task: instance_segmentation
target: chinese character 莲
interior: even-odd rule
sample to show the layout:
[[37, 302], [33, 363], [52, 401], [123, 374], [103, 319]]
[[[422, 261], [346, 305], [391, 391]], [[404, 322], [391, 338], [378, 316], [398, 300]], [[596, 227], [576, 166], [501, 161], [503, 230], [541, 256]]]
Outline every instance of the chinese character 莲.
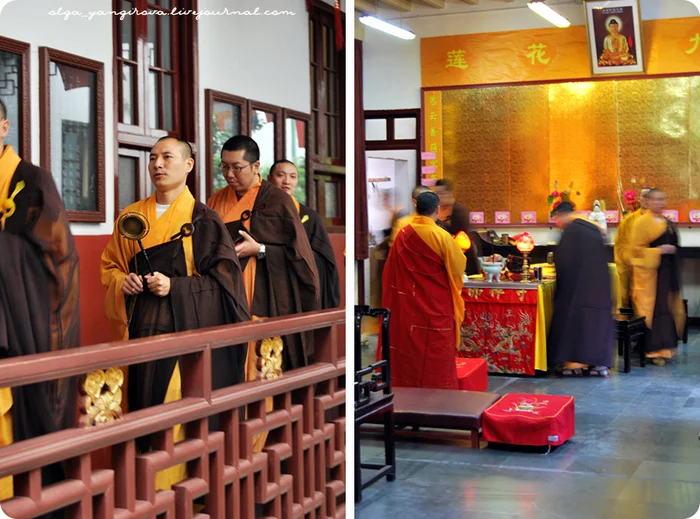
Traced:
[[447, 52], [447, 63], [444, 68], [458, 68], [463, 70], [469, 67], [465, 59], [465, 50], [453, 50]]

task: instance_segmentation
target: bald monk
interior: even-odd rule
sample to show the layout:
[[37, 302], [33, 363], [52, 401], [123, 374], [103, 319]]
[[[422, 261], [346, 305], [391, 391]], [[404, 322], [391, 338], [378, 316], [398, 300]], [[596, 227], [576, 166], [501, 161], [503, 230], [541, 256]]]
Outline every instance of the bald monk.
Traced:
[[392, 228], [389, 240], [389, 246], [390, 248], [393, 244], [399, 231], [411, 223], [412, 219], [416, 215], [415, 211], [416, 201], [419, 195], [425, 192], [429, 192], [431, 190], [427, 187], [419, 184], [412, 192], [412, 202], [414, 209], [413, 213], [396, 219]]
[[631, 261], [632, 252], [630, 243], [632, 230], [637, 219], [647, 212], [647, 198], [650, 188], [644, 188], [639, 192], [640, 208], [632, 213], [626, 216], [618, 227], [614, 242], [614, 254], [619, 280], [621, 304], [625, 307], [629, 307], [630, 303], [630, 299], [632, 268]]
[[340, 304], [340, 282], [333, 249], [322, 219], [318, 213], [307, 206], [298, 202], [294, 196], [298, 185], [298, 171], [295, 164], [288, 160], [278, 160], [271, 166], [268, 176], [268, 181], [291, 196], [299, 214], [314, 254], [316, 266], [319, 276], [321, 309], [328, 309], [337, 308]]
[[409, 225], [400, 230], [390, 251], [383, 275], [384, 296], [382, 305], [390, 310], [392, 384], [398, 387], [457, 389], [458, 385], [455, 357], [460, 339], [460, 330], [464, 317], [464, 302], [461, 295], [466, 259], [463, 252], [449, 233], [437, 226], [439, 199], [435, 193], [426, 192], [419, 195], [416, 202], [416, 214]]
[[[231, 138], [224, 144], [221, 154], [221, 168], [228, 185], [212, 196], [208, 203], [222, 218], [236, 245], [236, 253], [243, 269], [247, 301], [253, 319], [283, 316], [318, 310], [320, 306], [319, 279], [313, 252], [296, 207], [288, 194], [266, 181], [260, 176], [260, 152], [257, 143], [249, 137], [240, 135]], [[246, 367], [246, 380], [256, 380], [275, 377], [284, 371], [308, 365], [313, 354], [313, 334], [291, 334], [283, 338], [277, 337], [271, 339], [277, 352], [270, 361], [263, 361], [257, 340], [249, 343]], [[260, 452], [264, 446], [266, 434], [261, 434], [254, 439], [254, 450]], [[266, 410], [272, 410], [272, 399], [267, 399]]]
[[[77, 251], [63, 204], [50, 173], [21, 159], [12, 147], [4, 143], [10, 126], [5, 105], [0, 100], [0, 359], [76, 348], [80, 345], [79, 298], [79, 268]], [[77, 382], [74, 378], [0, 390], [0, 447], [75, 426], [76, 412]], [[44, 486], [63, 480], [65, 476], [63, 466], [58, 464], [42, 469], [42, 482]], [[12, 478], [0, 479], [0, 502], [13, 496]]]
[[648, 211], [634, 222], [631, 235], [632, 293], [632, 298], [636, 314], [646, 318], [647, 334], [645, 344], [645, 354], [655, 365], [662, 365], [674, 357], [679, 339], [685, 324], [685, 315], [681, 295], [680, 271], [678, 261], [678, 233], [674, 225], [663, 216], [662, 212], [666, 204], [666, 195], [661, 189], [651, 189], [647, 197]]
[[[138, 213], [144, 215], [150, 224], [150, 230], [142, 241], [147, 253], [148, 261], [136, 242], [122, 237], [116, 225], [111, 239], [102, 255], [101, 270], [102, 283], [107, 289], [105, 309], [112, 328], [114, 340], [132, 339], [240, 322], [250, 320], [243, 284], [241, 268], [230, 237], [218, 215], [193, 197], [186, 185], [187, 176], [193, 169], [194, 161], [189, 143], [173, 137], [164, 137], [157, 142], [150, 152], [149, 173], [156, 192], [146, 199], [128, 206], [121, 214]], [[180, 368], [177, 357], [129, 367], [128, 410], [133, 411], [180, 399], [182, 395]], [[244, 380], [245, 346], [232, 346], [212, 352], [212, 384], [215, 389], [236, 384]], [[160, 472], [156, 477], [156, 488], [161, 491], [186, 478], [185, 464]], [[183, 441], [185, 436], [181, 425], [175, 428], [175, 441]], [[138, 443], [138, 448], [144, 452], [151, 446], [148, 438]]]

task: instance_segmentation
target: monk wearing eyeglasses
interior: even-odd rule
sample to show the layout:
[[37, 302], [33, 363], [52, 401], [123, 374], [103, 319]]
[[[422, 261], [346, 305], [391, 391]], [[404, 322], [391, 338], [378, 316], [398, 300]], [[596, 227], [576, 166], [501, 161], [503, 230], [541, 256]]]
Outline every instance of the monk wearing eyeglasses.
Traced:
[[[248, 136], [239, 135], [231, 138], [224, 145], [221, 152], [221, 170], [228, 185], [209, 198], [208, 205], [221, 216], [234, 241], [237, 255], [243, 269], [243, 277], [252, 319], [283, 316], [316, 310], [320, 308], [319, 278], [312, 248], [293, 199], [286, 193], [260, 177], [260, 151], [256, 142]], [[246, 380], [274, 379], [284, 371], [306, 366], [313, 353], [312, 335], [304, 333], [271, 338], [262, 342], [254, 341], [249, 344], [246, 368]], [[261, 451], [267, 435], [261, 435], [254, 439], [254, 450]], [[272, 400], [268, 398], [267, 411], [272, 410]]]

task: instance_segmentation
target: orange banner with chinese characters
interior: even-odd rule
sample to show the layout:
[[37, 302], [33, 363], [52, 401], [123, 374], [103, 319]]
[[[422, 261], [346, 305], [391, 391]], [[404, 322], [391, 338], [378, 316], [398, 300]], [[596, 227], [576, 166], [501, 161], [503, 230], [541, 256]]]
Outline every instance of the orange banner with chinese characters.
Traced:
[[[585, 26], [575, 26], [564, 29], [554, 28], [448, 36], [421, 39], [422, 87], [437, 87], [587, 79], [592, 77], [586, 31]], [[648, 74], [662, 74], [697, 73], [700, 69], [700, 17], [643, 21], [643, 36]]]
[[424, 92], [424, 108], [423, 112], [424, 116], [424, 151], [435, 153], [437, 158], [425, 161], [423, 165], [435, 167], [435, 171], [431, 173], [423, 173], [422, 179], [441, 179], [443, 176], [443, 154], [442, 93], [438, 91]]

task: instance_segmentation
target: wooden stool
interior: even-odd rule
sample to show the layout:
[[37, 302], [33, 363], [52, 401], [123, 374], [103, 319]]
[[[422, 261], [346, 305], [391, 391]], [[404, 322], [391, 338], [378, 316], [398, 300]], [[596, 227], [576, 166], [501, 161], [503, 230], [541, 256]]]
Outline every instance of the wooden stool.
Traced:
[[633, 341], [638, 341], [638, 347], [641, 367], [645, 367], [646, 363], [645, 356], [645, 350], [646, 330], [645, 317], [630, 315], [620, 313], [615, 317], [616, 323], [616, 338], [618, 342], [618, 355], [624, 355], [624, 373], [630, 373], [631, 369], [631, 347]]

